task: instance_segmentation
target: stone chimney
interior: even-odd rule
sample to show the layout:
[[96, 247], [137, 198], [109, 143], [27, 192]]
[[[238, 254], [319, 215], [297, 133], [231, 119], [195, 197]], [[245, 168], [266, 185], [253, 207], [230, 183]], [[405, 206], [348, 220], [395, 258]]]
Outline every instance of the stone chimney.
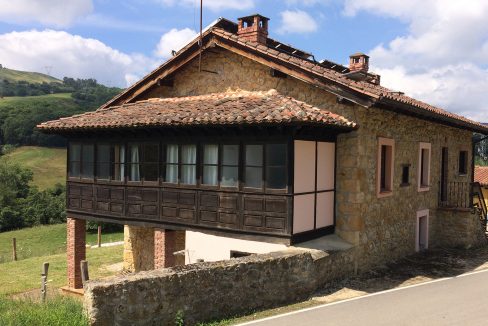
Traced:
[[263, 44], [266, 44], [267, 40], [268, 32], [268, 24], [269, 18], [257, 14], [254, 15], [238, 18], [238, 30], [237, 35], [243, 40], [250, 41]]
[[356, 72], [360, 71], [364, 72], [368, 72], [369, 68], [369, 56], [363, 53], [356, 53], [350, 56], [350, 61], [349, 68], [351, 72]]

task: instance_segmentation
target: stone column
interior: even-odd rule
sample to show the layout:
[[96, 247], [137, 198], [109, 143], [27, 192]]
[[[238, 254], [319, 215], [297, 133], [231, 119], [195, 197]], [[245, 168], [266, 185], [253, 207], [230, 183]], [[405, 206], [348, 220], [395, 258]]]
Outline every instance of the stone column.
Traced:
[[68, 288], [79, 289], [83, 288], [81, 276], [80, 262], [86, 259], [86, 221], [84, 220], [72, 218], [67, 218], [67, 262]]
[[132, 272], [136, 272], [154, 269], [154, 229], [152, 228], [141, 227], [125, 225], [124, 228], [124, 254], [123, 252], [124, 270]]
[[174, 255], [174, 252], [180, 251], [185, 249], [185, 231], [178, 231], [163, 229], [155, 229], [154, 234], [154, 265], [155, 269], [162, 268], [166, 268], [176, 266], [185, 265], [185, 255]]

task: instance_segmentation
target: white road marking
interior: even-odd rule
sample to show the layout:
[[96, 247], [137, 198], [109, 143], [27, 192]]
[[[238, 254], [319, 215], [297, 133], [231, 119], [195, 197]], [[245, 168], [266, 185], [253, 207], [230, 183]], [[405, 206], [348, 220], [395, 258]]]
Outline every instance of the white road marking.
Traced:
[[235, 326], [240, 326], [256, 324], [262, 322], [300, 313], [314, 310], [319, 309], [326, 307], [340, 304], [363, 299], [387, 293], [399, 291], [430, 284], [449, 280], [468, 276], [481, 273], [488, 272], [488, 269], [482, 270], [470, 272], [458, 275], [458, 276], [442, 278], [434, 280], [402, 287], [386, 290], [352, 298], [339, 301], [316, 306], [286, 313], [257, 320], [238, 324]]

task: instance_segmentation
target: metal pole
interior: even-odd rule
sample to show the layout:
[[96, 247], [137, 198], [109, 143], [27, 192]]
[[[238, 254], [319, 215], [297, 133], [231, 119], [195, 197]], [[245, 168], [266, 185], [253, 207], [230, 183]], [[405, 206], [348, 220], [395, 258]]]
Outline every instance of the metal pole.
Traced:
[[101, 247], [101, 227], [99, 224], [98, 228], [98, 232], [97, 243], [98, 247]]
[[44, 261], [41, 276], [41, 298], [42, 302], [45, 302], [46, 301], [47, 289], [47, 281], [48, 275], [49, 263], [45, 262]]
[[89, 280], [88, 266], [88, 262], [86, 260], [82, 260], [80, 263], [81, 272], [82, 282], [83, 286], [85, 283], [85, 282]]
[[13, 247], [12, 255], [13, 261], [17, 261], [17, 255], [16, 242], [16, 238], [12, 238], [12, 249]]

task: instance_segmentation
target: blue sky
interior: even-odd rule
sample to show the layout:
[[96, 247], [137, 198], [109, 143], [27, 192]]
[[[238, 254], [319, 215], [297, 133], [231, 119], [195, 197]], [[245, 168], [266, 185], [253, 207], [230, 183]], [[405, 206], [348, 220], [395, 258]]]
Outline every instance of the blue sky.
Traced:
[[[370, 54], [372, 70], [382, 75], [382, 83], [386, 86], [475, 119], [488, 121], [487, 93], [488, 87], [488, 1], [479, 0], [453, 1], [431, 0], [231, 0], [204, 0], [204, 26], [221, 16], [235, 21], [238, 17], [258, 12], [270, 18], [270, 36], [314, 54], [317, 60], [326, 59], [346, 64], [349, 54], [360, 51]], [[85, 78], [92, 77], [107, 85], [127, 86], [167, 59], [171, 49], [176, 49], [193, 37], [199, 26], [199, 0], [4, 0], [0, 0], [0, 63], [9, 68], [45, 72], [47, 66], [55, 77], [67, 76]]]

